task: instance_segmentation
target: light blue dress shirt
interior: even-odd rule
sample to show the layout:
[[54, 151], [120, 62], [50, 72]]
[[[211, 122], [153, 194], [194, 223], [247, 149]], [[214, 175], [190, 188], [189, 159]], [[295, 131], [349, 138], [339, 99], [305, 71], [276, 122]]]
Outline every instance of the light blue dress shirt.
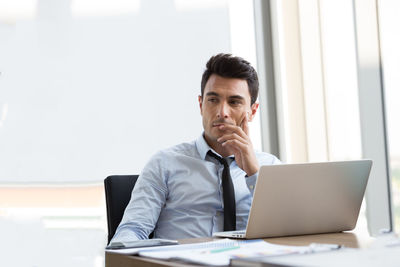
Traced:
[[[198, 139], [190, 143], [183, 143], [159, 152], [154, 155], [143, 169], [132, 192], [132, 196], [121, 221], [111, 242], [118, 242], [146, 239], [154, 229], [154, 238], [178, 239], [211, 236], [215, 232], [223, 231], [223, 201], [221, 180], [223, 167], [215, 158], [208, 156], [207, 152], [211, 150], [218, 155], [215, 151], [210, 148], [202, 135]], [[256, 180], [258, 173], [247, 178], [244, 171], [234, 161], [229, 165], [235, 191], [237, 230], [245, 229], [247, 222]], [[265, 165], [279, 164], [280, 162], [275, 156], [262, 152], [256, 152], [256, 156], [260, 166]]]

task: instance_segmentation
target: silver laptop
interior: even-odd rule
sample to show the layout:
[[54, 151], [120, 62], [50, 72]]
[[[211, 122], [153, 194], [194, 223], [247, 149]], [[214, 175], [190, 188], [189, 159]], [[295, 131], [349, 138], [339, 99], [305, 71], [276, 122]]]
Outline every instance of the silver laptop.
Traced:
[[311, 234], [337, 232], [354, 229], [357, 221], [360, 208], [363, 198], [372, 164], [372, 160], [356, 160], [352, 161], [313, 163], [289, 164], [261, 166], [254, 193], [246, 229], [242, 231], [216, 232], [212, 236], [249, 239], [256, 238]]

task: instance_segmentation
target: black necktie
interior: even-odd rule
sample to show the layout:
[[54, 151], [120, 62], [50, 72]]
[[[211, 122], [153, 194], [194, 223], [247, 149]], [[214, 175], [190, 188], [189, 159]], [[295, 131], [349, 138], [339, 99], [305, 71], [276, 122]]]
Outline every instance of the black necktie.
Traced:
[[230, 173], [229, 162], [228, 163], [229, 158], [222, 158], [215, 154], [211, 150], [207, 154], [217, 159], [224, 167], [222, 175], [223, 198], [224, 204], [224, 231], [229, 231], [236, 230], [236, 213], [235, 198], [234, 189]]

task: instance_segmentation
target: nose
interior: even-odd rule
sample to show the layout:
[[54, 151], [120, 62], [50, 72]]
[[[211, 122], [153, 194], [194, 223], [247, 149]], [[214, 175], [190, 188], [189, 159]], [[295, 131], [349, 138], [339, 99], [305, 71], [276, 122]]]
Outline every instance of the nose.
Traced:
[[218, 111], [217, 115], [217, 118], [221, 118], [225, 119], [229, 117], [229, 105], [226, 103], [225, 102], [221, 102], [221, 103], [218, 108], [217, 113]]

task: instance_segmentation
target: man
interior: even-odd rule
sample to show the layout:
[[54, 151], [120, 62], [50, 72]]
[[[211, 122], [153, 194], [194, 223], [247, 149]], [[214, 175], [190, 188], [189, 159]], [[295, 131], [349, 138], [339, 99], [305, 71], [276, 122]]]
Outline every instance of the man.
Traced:
[[159, 238], [176, 239], [211, 236], [214, 232], [245, 229], [260, 165], [278, 164], [279, 160], [270, 154], [254, 151], [249, 135], [248, 122], [254, 118], [259, 105], [256, 101], [258, 93], [258, 79], [256, 71], [246, 60], [226, 54], [217, 54], [208, 61], [201, 82], [201, 94], [198, 98], [204, 129], [203, 134], [196, 140], [190, 143], [184, 143], [156, 153], [144, 168], [133, 190], [131, 199], [126, 209], [122, 220], [111, 242], [146, 239], [154, 229], [154, 237]]

